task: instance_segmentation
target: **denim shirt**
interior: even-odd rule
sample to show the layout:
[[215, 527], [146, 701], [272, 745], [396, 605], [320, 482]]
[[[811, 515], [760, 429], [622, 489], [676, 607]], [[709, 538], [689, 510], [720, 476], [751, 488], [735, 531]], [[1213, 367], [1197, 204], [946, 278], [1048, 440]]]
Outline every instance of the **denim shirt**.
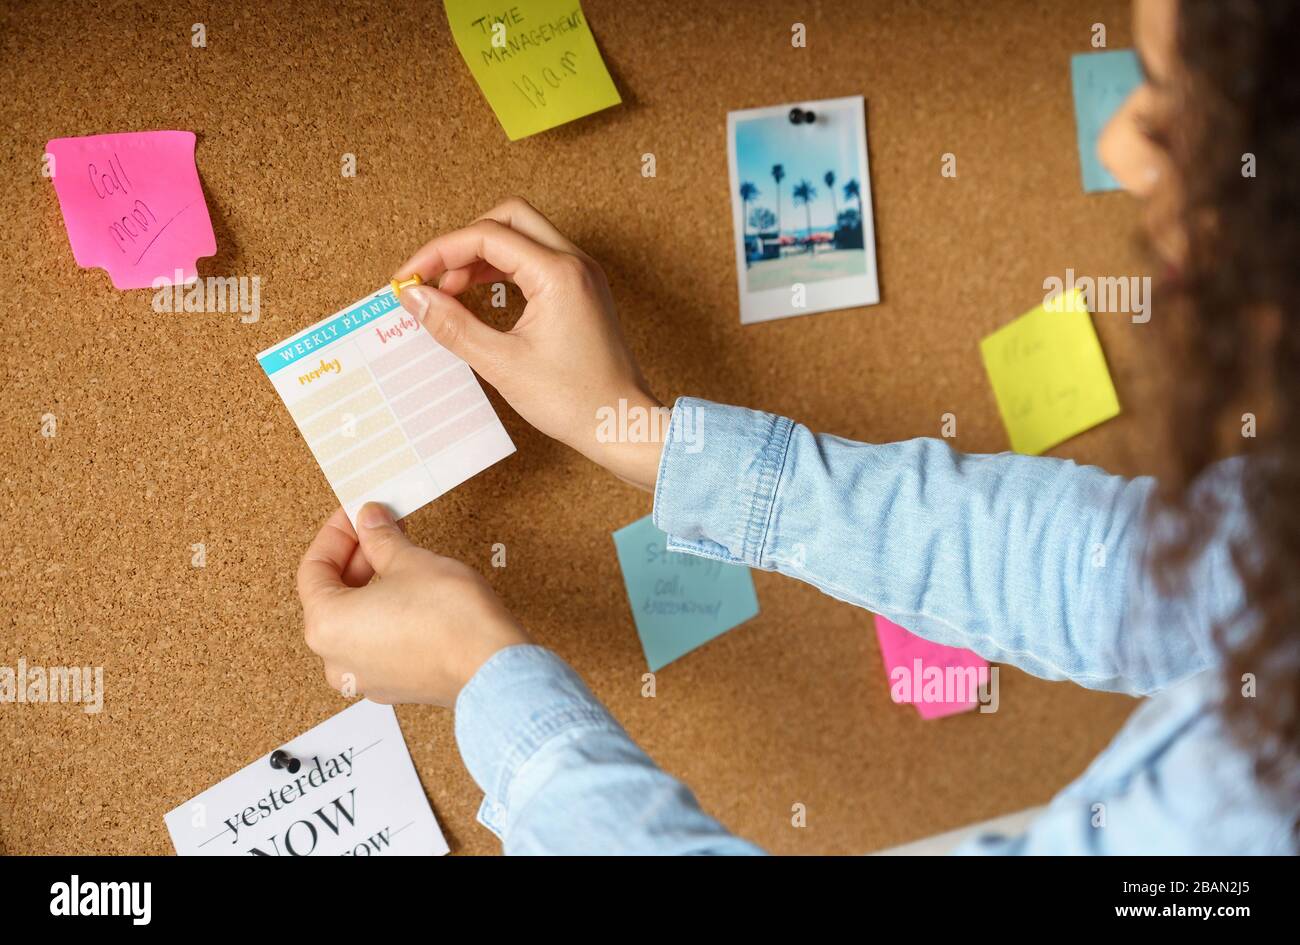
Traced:
[[[1065, 460], [1012, 454], [967, 455], [929, 438], [875, 446], [819, 434], [772, 414], [682, 397], [675, 405], [654, 492], [654, 522], [669, 535], [670, 549], [786, 574], [843, 601], [881, 614], [931, 641], [971, 649], [992, 662], [1010, 664], [1037, 676], [1146, 698], [1105, 751], [1019, 836], [979, 836], [958, 852], [980, 854], [1292, 853], [1290, 822], [1253, 781], [1250, 756], [1238, 747], [1216, 707], [1222, 686], [1211, 628], [1240, 614], [1243, 597], [1228, 551], [1241, 519], [1238, 460], [1220, 464], [1204, 484], [1226, 503], [1219, 531], [1191, 567], [1187, 589], [1177, 596], [1161, 595], [1142, 565], [1151, 532], [1143, 513], [1155, 485], [1151, 478], [1126, 479]], [[466, 684], [456, 703], [456, 737], [467, 768], [486, 795], [478, 819], [502, 839], [505, 853], [761, 854], [701, 810], [689, 789], [654, 765], [563, 660], [538, 645], [500, 650]]]

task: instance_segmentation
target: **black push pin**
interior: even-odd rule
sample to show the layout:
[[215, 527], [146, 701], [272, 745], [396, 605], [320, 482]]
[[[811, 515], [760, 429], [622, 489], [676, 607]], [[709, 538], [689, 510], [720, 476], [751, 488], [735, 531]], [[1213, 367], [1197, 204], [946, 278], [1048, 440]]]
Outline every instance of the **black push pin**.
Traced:
[[292, 757], [282, 750], [278, 749], [271, 753], [270, 758], [270, 764], [273, 769], [287, 769], [291, 775], [297, 773], [301, 766], [300, 760]]
[[796, 125], [804, 123], [811, 124], [816, 122], [816, 116], [813, 111], [800, 109], [799, 107], [793, 107], [789, 114], [789, 119], [791, 123]]

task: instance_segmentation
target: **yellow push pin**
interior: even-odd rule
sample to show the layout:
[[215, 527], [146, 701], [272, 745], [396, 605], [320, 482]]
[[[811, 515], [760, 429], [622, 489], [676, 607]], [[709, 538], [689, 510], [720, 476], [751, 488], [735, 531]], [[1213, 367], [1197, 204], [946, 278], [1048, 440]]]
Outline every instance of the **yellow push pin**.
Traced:
[[391, 288], [396, 299], [400, 302], [400, 293], [403, 288], [415, 285], [422, 285], [423, 281], [420, 275], [417, 273], [408, 278], [400, 281], [396, 279], [391, 280]]

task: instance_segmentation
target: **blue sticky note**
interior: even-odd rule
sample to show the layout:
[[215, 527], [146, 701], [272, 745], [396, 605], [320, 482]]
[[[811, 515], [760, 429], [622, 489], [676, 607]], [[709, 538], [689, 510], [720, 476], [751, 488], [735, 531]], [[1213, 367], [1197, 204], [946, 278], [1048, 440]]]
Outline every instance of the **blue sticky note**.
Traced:
[[1097, 153], [1098, 138], [1107, 123], [1128, 97], [1143, 81], [1141, 68], [1136, 54], [1130, 49], [1076, 54], [1070, 60], [1078, 145], [1084, 191], [1089, 193], [1121, 189], [1120, 185], [1100, 163]]
[[666, 535], [646, 517], [612, 533], [636, 627], [651, 671], [655, 671], [757, 614], [759, 610], [750, 570], [746, 567], [667, 550]]

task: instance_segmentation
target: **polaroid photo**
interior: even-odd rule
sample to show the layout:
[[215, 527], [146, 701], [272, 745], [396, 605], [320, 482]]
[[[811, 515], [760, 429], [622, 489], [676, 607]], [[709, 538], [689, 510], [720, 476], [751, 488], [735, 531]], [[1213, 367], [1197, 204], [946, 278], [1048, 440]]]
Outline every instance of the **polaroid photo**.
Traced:
[[879, 294], [863, 97], [856, 96], [728, 112], [728, 150], [741, 324], [879, 303]]

